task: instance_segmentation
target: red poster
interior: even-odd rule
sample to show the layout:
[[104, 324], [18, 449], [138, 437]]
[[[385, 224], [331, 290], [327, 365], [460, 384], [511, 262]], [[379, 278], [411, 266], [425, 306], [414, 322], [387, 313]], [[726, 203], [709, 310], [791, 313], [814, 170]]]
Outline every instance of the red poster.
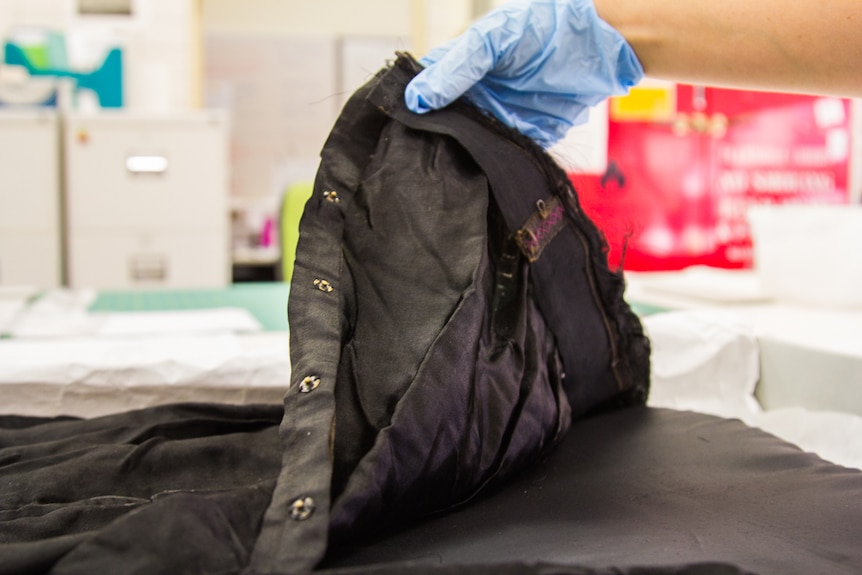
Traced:
[[580, 193], [584, 208], [604, 231], [609, 243], [611, 264], [618, 265], [625, 245], [625, 268], [635, 270], [670, 270], [700, 264], [731, 268], [751, 267], [751, 240], [745, 217], [747, 206], [759, 203], [847, 203], [850, 148], [849, 102], [840, 99], [677, 86], [675, 115], [650, 121], [610, 115], [608, 171], [601, 177], [572, 174], [572, 179]]

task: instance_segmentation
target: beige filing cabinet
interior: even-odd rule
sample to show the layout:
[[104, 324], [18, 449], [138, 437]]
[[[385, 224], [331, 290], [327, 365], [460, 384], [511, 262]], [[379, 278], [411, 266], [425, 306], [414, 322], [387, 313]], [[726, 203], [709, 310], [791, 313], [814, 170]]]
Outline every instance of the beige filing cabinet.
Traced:
[[64, 120], [65, 183], [68, 253], [68, 277], [70, 286], [103, 289], [146, 287], [218, 287], [230, 284], [228, 129], [226, 115], [215, 110], [166, 115], [138, 115], [124, 112], [66, 116]]
[[59, 132], [57, 116], [55, 110], [5, 110], [0, 107], [0, 285], [21, 285], [42, 288], [58, 287], [62, 282], [61, 221], [59, 175]]

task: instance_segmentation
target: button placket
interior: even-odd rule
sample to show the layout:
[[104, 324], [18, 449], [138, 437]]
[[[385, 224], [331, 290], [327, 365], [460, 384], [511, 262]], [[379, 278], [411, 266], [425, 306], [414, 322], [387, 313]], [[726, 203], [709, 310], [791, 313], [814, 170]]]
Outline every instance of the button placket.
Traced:
[[253, 566], [260, 572], [274, 572], [288, 563], [295, 572], [310, 572], [325, 552], [331, 502], [329, 488], [333, 463], [331, 452], [331, 426], [335, 411], [334, 390], [341, 337], [340, 302], [336, 288], [341, 288], [339, 275], [342, 265], [341, 239], [345, 218], [344, 209], [350, 202], [354, 185], [349, 181], [338, 184], [344, 177], [330, 178], [327, 162], [322, 162], [315, 188], [315, 201], [307, 206], [310, 215], [300, 227], [308, 249], [305, 257], [297, 260], [293, 277], [296, 289], [291, 293], [291, 300], [302, 302], [291, 310], [291, 322], [294, 327], [301, 325], [308, 330], [290, 352], [296, 376], [291, 378], [292, 390], [285, 397], [285, 415], [280, 432], [290, 464], [283, 466], [273, 495], [273, 502], [267, 511], [268, 527], [256, 543]]

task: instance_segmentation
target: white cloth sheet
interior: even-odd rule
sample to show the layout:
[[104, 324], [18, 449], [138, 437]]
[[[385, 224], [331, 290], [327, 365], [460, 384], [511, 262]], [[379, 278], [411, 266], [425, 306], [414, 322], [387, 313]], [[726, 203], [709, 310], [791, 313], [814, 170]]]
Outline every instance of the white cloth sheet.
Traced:
[[62, 415], [92, 417], [166, 403], [191, 401], [237, 403], [280, 402], [289, 385], [290, 369], [287, 332], [263, 332], [259, 322], [246, 309], [230, 308], [194, 310], [92, 313], [87, 310], [97, 294], [87, 290], [51, 290], [31, 303], [27, 299], [32, 295], [0, 298], [0, 313], [9, 308], [2, 326], [5, 338], [0, 340], [0, 413], [45, 417]]
[[264, 332], [255, 334], [216, 333], [212, 334], [60, 338], [0, 340], [0, 413], [36, 416], [66, 415], [92, 417], [166, 403], [192, 401], [236, 403], [280, 402], [289, 385], [290, 369], [287, 332]]

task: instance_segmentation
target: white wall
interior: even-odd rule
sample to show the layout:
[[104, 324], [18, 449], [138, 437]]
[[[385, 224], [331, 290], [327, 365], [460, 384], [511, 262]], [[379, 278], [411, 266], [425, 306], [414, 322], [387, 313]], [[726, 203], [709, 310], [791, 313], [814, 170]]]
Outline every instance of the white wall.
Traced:
[[204, 0], [202, 8], [204, 29], [208, 32], [253, 34], [317, 36], [362, 35], [400, 35], [408, 38], [411, 33], [411, 15], [412, 3], [408, 0], [239, 0]]
[[851, 203], [862, 203], [862, 99], [854, 99], [851, 105], [851, 145], [850, 174], [849, 193]]
[[19, 24], [38, 25], [60, 28], [66, 24], [72, 15], [73, 4], [64, 0], [1, 0], [0, 5], [0, 35], [4, 35], [8, 27]]
[[460, 34], [472, 22], [473, 12], [473, 3], [469, 0], [426, 0], [421, 2], [415, 2], [414, 14], [416, 35], [415, 50], [417, 55], [421, 55], [426, 51]]
[[243, 35], [316, 36], [340, 37], [345, 36], [373, 36], [398, 37], [402, 39], [404, 49], [413, 49], [419, 54], [459, 33], [469, 22], [472, 15], [472, 0], [323, 0], [204, 0], [202, 5], [203, 25], [206, 33], [231, 33]]
[[317, 166], [319, 151], [338, 113], [347, 97], [394, 56], [395, 50], [406, 50], [420, 56], [428, 47], [444, 42], [464, 29], [471, 16], [472, 0], [316, 0], [204, 0], [201, 7], [203, 35], [205, 39], [205, 102], [228, 109], [234, 120], [232, 147], [234, 173], [232, 183], [233, 196], [243, 204], [275, 198], [292, 182], [312, 179]]

